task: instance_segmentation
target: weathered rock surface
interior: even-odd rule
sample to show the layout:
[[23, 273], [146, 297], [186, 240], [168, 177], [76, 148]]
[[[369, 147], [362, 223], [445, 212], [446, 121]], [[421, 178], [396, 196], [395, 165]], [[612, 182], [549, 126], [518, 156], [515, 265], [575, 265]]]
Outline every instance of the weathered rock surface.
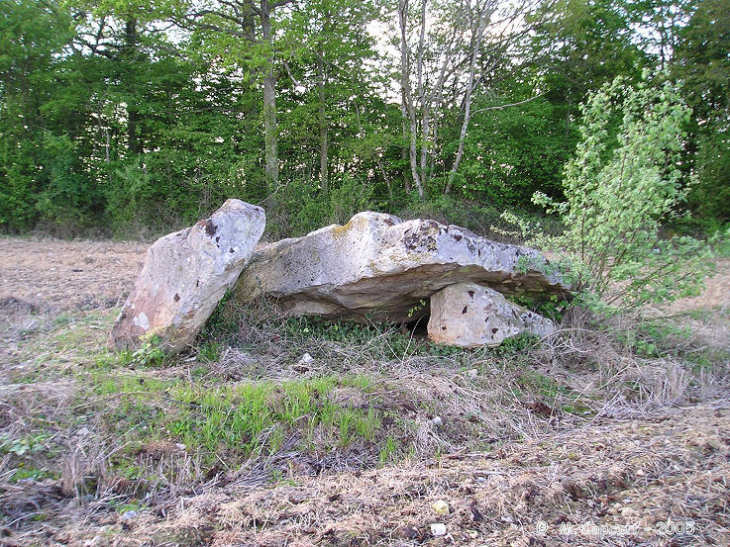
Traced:
[[478, 236], [460, 227], [421, 219], [404, 221], [392, 215], [370, 212], [356, 214], [345, 226], [331, 225], [299, 238], [286, 239], [266, 246], [257, 251], [236, 285], [235, 298], [242, 304], [262, 295], [276, 299], [281, 312], [287, 315], [316, 315], [357, 319], [365, 316], [396, 321], [410, 319], [409, 311], [422, 300], [450, 284], [473, 281], [507, 293], [531, 292], [566, 293], [567, 288], [558, 277], [533, 270], [520, 274], [518, 266], [521, 256], [538, 262], [542, 257], [537, 251], [523, 247], [499, 243]]
[[145, 337], [158, 336], [166, 349], [171, 352], [178, 352], [191, 343], [226, 291], [235, 282], [251, 255], [264, 230], [265, 214], [263, 209], [231, 198], [208, 219], [200, 221], [192, 227], [160, 238], [148, 250], [143, 268], [136, 281], [134, 289], [127, 300], [112, 330], [110, 341], [116, 348], [135, 347]]
[[497, 346], [505, 339], [523, 332], [527, 332], [540, 336], [545, 336], [555, 331], [553, 322], [534, 312], [525, 309], [510, 302], [499, 292], [474, 283], [461, 283], [448, 286], [430, 297], [430, 318], [428, 324], [428, 337], [436, 343], [460, 347]]

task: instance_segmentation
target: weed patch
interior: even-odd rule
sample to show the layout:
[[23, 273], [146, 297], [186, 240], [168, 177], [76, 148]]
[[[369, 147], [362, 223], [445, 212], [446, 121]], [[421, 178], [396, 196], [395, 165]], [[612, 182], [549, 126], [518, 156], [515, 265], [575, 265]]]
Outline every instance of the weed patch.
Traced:
[[[234, 468], [250, 458], [275, 455], [284, 445], [295, 441], [295, 449], [303, 455], [313, 452], [331, 452], [349, 448], [354, 445], [376, 459], [387, 432], [382, 430], [382, 411], [374, 407], [378, 399], [373, 394], [373, 381], [365, 376], [328, 376], [282, 382], [263, 381], [238, 383], [233, 385], [203, 385], [182, 380], [160, 380], [143, 376], [98, 374], [94, 390], [106, 407], [101, 419], [103, 433], [117, 439], [127, 446], [112, 460], [116, 473], [128, 478], [139, 478], [139, 473], [131, 472], [143, 446], [156, 442], [165, 442], [183, 447], [186, 452], [198, 458], [205, 472], [221, 461]], [[346, 400], [337, 399], [337, 390], [353, 389], [364, 404], [360, 407], [351, 407]]]

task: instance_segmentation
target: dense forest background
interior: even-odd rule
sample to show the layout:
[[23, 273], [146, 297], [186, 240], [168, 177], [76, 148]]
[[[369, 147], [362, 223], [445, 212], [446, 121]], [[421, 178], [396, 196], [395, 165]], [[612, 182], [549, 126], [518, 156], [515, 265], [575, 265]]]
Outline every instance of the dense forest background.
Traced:
[[630, 83], [646, 78], [656, 87], [671, 78], [692, 110], [683, 149], [684, 184], [694, 184], [685, 207], [696, 219], [677, 228], [698, 232], [712, 230], [730, 221], [730, 10], [726, 0], [529, 0], [515, 4], [496, 0], [5, 0], [0, 3], [0, 231], [18, 233], [35, 229], [63, 236], [85, 235], [144, 236], [187, 224], [218, 207], [226, 197], [236, 197], [266, 206], [271, 237], [297, 235], [365, 209], [446, 217], [468, 225], [470, 210], [488, 218], [507, 208], [532, 212], [531, 195], [537, 190], [560, 199], [563, 168], [576, 149], [582, 102], [590, 91], [622, 74]]

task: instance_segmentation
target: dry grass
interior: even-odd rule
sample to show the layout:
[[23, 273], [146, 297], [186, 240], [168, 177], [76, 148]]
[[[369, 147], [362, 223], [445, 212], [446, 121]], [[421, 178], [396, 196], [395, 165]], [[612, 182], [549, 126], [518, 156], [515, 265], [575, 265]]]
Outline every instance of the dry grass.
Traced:
[[[141, 545], [367, 545], [372, 544], [543, 545], [728, 545], [728, 496], [730, 417], [728, 362], [730, 322], [726, 270], [710, 282], [705, 299], [687, 301], [642, 324], [620, 320], [604, 330], [576, 322], [537, 345], [518, 345], [502, 350], [436, 351], [415, 334], [395, 330], [333, 331], [310, 325], [267, 321], [265, 308], [240, 321], [242, 310], [227, 309], [219, 320], [228, 324], [225, 336], [161, 368], [106, 353], [102, 344], [117, 310], [110, 308], [131, 285], [144, 250], [142, 245], [14, 239], [0, 239], [0, 253], [15, 257], [18, 267], [1, 260], [4, 321], [0, 330], [0, 544]], [[164, 421], [182, 410], [168, 386], [204, 390], [264, 383], [278, 389], [288, 382], [340, 378], [326, 397], [340, 408], [376, 413], [380, 424], [372, 439], [353, 439], [344, 447], [333, 443], [332, 432], [317, 426], [307, 438], [303, 424], [293, 423], [275, 447], [238, 455], [240, 464], [224, 461], [231, 448], [212, 455], [201, 447], [182, 445]], [[276, 436], [275, 428], [263, 429], [256, 443], [263, 448]], [[450, 513], [439, 517], [430, 506], [438, 499], [448, 502]], [[447, 536], [432, 537], [430, 524], [445, 523]], [[298, 364], [305, 351], [315, 357], [311, 363]], [[88, 255], [90, 267], [75, 267]]]
[[[599, 422], [531, 441], [508, 444], [493, 452], [476, 454], [455, 453], [362, 472], [345, 472], [315, 477], [294, 475], [272, 487], [255, 487], [234, 482], [178, 498], [175, 503], [143, 510], [130, 523], [107, 513], [90, 513], [88, 508], [67, 508], [67, 521], [49, 523], [44, 529], [14, 536], [16, 542], [47, 541], [84, 543], [110, 537], [116, 545], [177, 545], [182, 544], [241, 545], [363, 545], [388, 544], [529, 545], [542, 541], [548, 544], [635, 545], [642, 543], [728, 545], [728, 500], [730, 409], [726, 404], [667, 410], [651, 419], [628, 422]], [[431, 537], [430, 523], [445, 523], [448, 534], [443, 540]], [[448, 515], [436, 515], [431, 505], [441, 499], [449, 505]]]

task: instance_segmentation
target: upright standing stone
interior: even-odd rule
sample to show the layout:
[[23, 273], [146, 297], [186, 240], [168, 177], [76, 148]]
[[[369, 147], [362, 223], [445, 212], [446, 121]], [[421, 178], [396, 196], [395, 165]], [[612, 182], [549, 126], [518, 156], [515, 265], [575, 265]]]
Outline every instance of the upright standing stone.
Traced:
[[526, 331], [539, 336], [545, 336], [555, 331], [553, 322], [532, 311], [527, 310], [508, 301], [502, 294], [487, 287], [473, 283], [459, 283], [447, 287], [431, 296], [430, 305], [430, 317], [428, 325], [428, 336], [432, 341], [446, 345], [465, 347], [486, 346], [497, 346], [505, 339]]
[[148, 250], [143, 268], [136, 281], [134, 289], [127, 300], [111, 332], [111, 344], [118, 348], [132, 348], [148, 337], [157, 336], [165, 349], [172, 353], [180, 351], [191, 343], [229, 287], [234, 283], [247, 263], [264, 230], [265, 214], [262, 208], [231, 198], [208, 219], [202, 220], [191, 227], [160, 238]]

